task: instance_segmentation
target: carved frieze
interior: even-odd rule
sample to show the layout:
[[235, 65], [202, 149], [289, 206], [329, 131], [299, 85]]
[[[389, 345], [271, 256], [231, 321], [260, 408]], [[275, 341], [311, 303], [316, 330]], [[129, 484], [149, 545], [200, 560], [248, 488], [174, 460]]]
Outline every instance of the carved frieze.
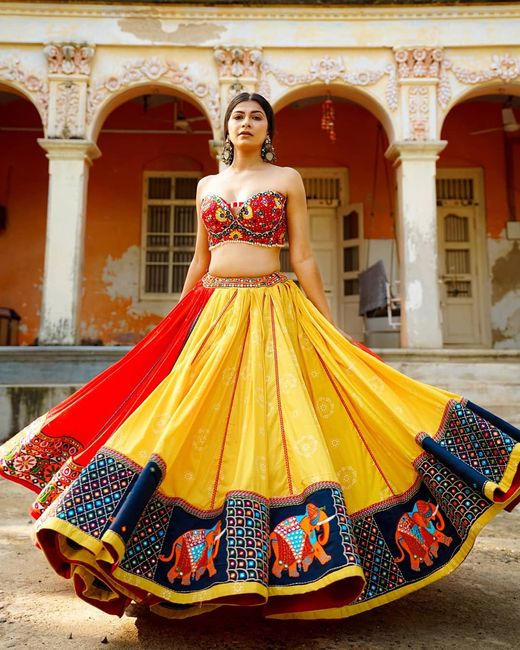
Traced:
[[157, 57], [152, 57], [148, 59], [139, 60], [124, 64], [120, 72], [109, 76], [93, 84], [89, 89], [87, 105], [87, 123], [92, 122], [98, 108], [108, 97], [130, 86], [146, 84], [148, 82], [160, 81], [171, 86], [183, 88], [199, 98], [206, 108], [209, 116], [214, 125], [218, 125], [220, 118], [220, 101], [217, 89], [205, 81], [195, 79], [190, 72], [188, 65], [170, 61], [163, 60]]
[[279, 68], [264, 61], [260, 66], [259, 90], [264, 96], [269, 97], [270, 91], [267, 76], [272, 75], [283, 86], [294, 86], [315, 83], [315, 82], [327, 84], [338, 83], [354, 86], [368, 86], [376, 84], [386, 75], [390, 78], [386, 93], [387, 102], [392, 110], [397, 109], [397, 92], [395, 83], [394, 66], [386, 65], [382, 68], [371, 70], [352, 70], [348, 68], [341, 57], [324, 56], [320, 59], [311, 61], [307, 72], [299, 74]]
[[507, 53], [503, 55], [493, 55], [492, 62], [487, 69], [468, 69], [449, 61], [448, 66], [459, 82], [470, 85], [495, 80], [499, 80], [507, 83], [520, 77], [520, 58], [516, 58]]
[[49, 98], [49, 89], [47, 83], [41, 78], [35, 74], [27, 72], [18, 58], [10, 58], [5, 60], [0, 60], [0, 79], [17, 86], [26, 93], [37, 109], [44, 125], [46, 124], [47, 118]]

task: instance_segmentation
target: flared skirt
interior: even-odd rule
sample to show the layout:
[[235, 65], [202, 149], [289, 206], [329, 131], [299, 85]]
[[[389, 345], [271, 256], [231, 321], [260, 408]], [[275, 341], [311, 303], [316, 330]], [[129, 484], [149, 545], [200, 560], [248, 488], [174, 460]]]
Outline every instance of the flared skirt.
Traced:
[[446, 575], [463, 561], [483, 525], [502, 509], [512, 509], [520, 497], [520, 430], [461, 396], [417, 381], [391, 368], [368, 350], [345, 339], [286, 276], [276, 273], [260, 278], [216, 278], [206, 275], [152, 332], [120, 360], [0, 447], [0, 473], [38, 492], [30, 512], [34, 518], [34, 540], [58, 574], [72, 579], [77, 596], [107, 612], [121, 616], [130, 602], [146, 603], [154, 612], [171, 618], [197, 615], [222, 606], [260, 606], [265, 616], [281, 618], [344, 618], [403, 596]]

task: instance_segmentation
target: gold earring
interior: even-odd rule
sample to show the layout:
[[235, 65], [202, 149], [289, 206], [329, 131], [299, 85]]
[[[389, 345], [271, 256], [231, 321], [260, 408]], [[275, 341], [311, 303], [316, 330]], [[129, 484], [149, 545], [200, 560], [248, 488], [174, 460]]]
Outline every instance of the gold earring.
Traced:
[[229, 166], [232, 162], [234, 157], [234, 149], [233, 145], [230, 140], [229, 135], [227, 135], [220, 158], [224, 164]]
[[261, 155], [262, 159], [270, 163], [274, 162], [276, 159], [276, 154], [272, 143], [269, 134], [267, 134], [266, 138], [262, 146]]

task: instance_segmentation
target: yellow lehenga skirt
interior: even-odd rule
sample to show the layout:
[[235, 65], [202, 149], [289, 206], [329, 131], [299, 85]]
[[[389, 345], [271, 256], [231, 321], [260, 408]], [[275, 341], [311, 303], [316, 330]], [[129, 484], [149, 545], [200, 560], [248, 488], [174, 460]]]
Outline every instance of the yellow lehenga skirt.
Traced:
[[411, 379], [343, 337], [286, 277], [278, 273], [258, 278], [215, 278], [207, 274], [162, 323], [124, 358], [0, 447], [0, 465], [3, 475], [38, 492], [33, 508], [35, 541], [57, 572], [73, 581], [77, 596], [109, 613], [120, 615], [131, 601], [148, 604], [152, 611], [168, 617], [190, 617], [225, 605], [262, 607], [265, 616], [283, 618], [336, 618], [350, 616], [405, 595], [444, 576], [459, 565], [469, 551], [480, 528], [500, 510], [512, 508], [520, 497], [520, 431], [460, 396]]

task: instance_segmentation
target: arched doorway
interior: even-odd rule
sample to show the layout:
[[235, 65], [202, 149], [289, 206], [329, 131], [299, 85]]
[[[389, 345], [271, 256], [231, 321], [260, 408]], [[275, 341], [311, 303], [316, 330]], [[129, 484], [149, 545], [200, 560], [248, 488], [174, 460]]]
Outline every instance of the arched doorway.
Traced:
[[0, 345], [11, 344], [32, 344], [37, 337], [40, 319], [41, 289], [44, 260], [48, 179], [48, 167], [44, 152], [36, 140], [44, 135], [41, 118], [35, 107], [27, 98], [8, 86], [0, 85], [0, 186], [0, 307], [14, 310], [20, 317], [18, 335], [6, 338], [5, 326], [0, 337]]
[[85, 241], [84, 288], [80, 321], [80, 337], [86, 343], [133, 344], [155, 325], [174, 305], [178, 299], [194, 249], [196, 228], [195, 192], [199, 177], [217, 172], [217, 165], [210, 153], [208, 142], [213, 136], [210, 124], [200, 108], [184, 95], [167, 88], [143, 87], [116, 98], [105, 115], [97, 140], [102, 155], [92, 168], [89, 181]]
[[442, 303], [444, 344], [448, 346], [515, 348], [520, 346], [520, 101], [518, 89], [507, 89], [507, 95], [492, 88], [465, 98], [452, 108], [444, 121], [441, 137], [449, 142], [438, 161], [437, 186], [439, 261]]
[[[384, 126], [379, 117], [385, 119], [379, 107], [362, 95], [339, 87], [314, 87], [296, 91], [279, 102], [283, 107], [277, 111], [277, 134], [275, 142], [279, 157], [279, 164], [295, 167], [302, 175], [306, 189], [313, 247], [319, 264], [326, 292], [337, 323], [358, 339], [365, 339], [373, 321], [359, 317], [360, 303], [358, 273], [379, 260], [383, 261], [388, 279], [397, 281], [399, 271], [394, 226], [394, 169], [384, 155], [388, 145], [387, 129], [392, 129], [388, 121]], [[380, 331], [371, 344], [398, 348], [399, 329], [391, 329], [386, 316], [377, 325]], [[334, 113], [334, 132], [322, 128], [322, 121], [326, 122], [331, 108]], [[288, 271], [288, 260], [286, 256], [283, 263]]]

